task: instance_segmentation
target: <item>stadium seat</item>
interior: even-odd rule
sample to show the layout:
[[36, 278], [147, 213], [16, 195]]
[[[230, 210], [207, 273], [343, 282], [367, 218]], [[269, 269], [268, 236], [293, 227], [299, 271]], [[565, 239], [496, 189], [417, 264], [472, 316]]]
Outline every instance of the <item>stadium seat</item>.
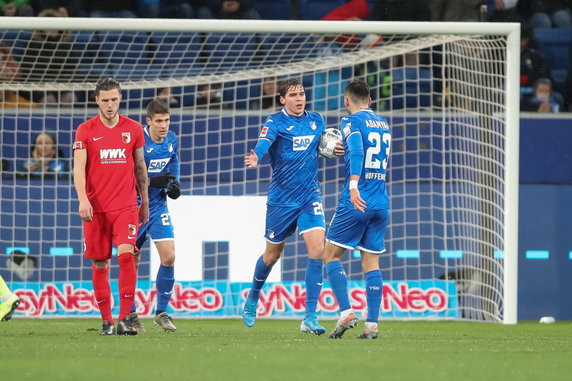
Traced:
[[162, 32], [152, 32], [150, 38], [150, 48], [152, 51], [152, 60], [145, 76], [148, 79], [166, 78], [188, 76], [201, 71], [200, 58], [202, 46], [202, 38], [200, 34], [192, 32], [186, 33]]
[[328, 13], [337, 8], [344, 5], [347, 2], [344, 0], [298, 0], [298, 15], [299, 19], [304, 20], [319, 20], [323, 17]]
[[392, 109], [396, 109], [420, 107], [429, 107], [431, 103], [432, 85], [432, 71], [428, 68], [394, 68], [391, 72], [392, 81], [393, 83], [391, 100], [392, 104]]
[[572, 43], [572, 29], [556, 28], [534, 28], [534, 37], [538, 44], [538, 48], [545, 56], [549, 63], [554, 75], [556, 72], [555, 79], [558, 82], [562, 82], [565, 76], [561, 74], [565, 73], [568, 68], [570, 57], [570, 46]]
[[[212, 33], [207, 36], [205, 43], [205, 53], [208, 58], [206, 69], [209, 72], [221, 72], [219, 71], [229, 72], [241, 70], [249, 66], [256, 52], [259, 42], [256, 36], [247, 34], [225, 33]], [[232, 57], [227, 62], [226, 57]]]
[[286, 20], [291, 19], [292, 13], [292, 0], [257, 0], [255, 6], [256, 10], [258, 11], [261, 16], [261, 19], [272, 20]]
[[351, 79], [353, 72], [352, 67], [346, 67], [340, 70], [331, 70], [327, 73], [323, 72], [316, 73], [314, 80], [314, 87], [312, 105], [312, 110], [316, 111], [320, 111], [344, 109], [343, 96], [345, 87]]
[[289, 63], [293, 60], [300, 61], [316, 57], [318, 45], [316, 45], [313, 37], [309, 35], [299, 35], [274, 33], [265, 35], [261, 37], [259, 49], [259, 57], [262, 66], [269, 64], [282, 64]]

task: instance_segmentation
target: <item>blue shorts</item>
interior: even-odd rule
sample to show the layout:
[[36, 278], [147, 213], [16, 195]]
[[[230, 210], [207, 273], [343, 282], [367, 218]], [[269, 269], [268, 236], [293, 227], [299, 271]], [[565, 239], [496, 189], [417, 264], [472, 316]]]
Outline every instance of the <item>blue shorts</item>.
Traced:
[[325, 219], [323, 211], [323, 204], [319, 201], [312, 201], [300, 207], [271, 206], [267, 205], [266, 224], [266, 230], [265, 239], [272, 243], [278, 244], [283, 242], [298, 229], [301, 235], [311, 230], [320, 229], [325, 231]]
[[337, 246], [349, 249], [358, 249], [369, 253], [378, 254], [385, 252], [384, 236], [386, 231], [389, 219], [389, 209], [379, 210], [366, 210], [365, 213], [352, 208], [338, 206], [333, 217], [327, 233], [326, 239]]
[[167, 206], [165, 206], [153, 211], [148, 222], [139, 228], [138, 237], [137, 236], [136, 246], [139, 250], [144, 245], [147, 239], [147, 234], [152, 238], [154, 242], [174, 240], [174, 232]]

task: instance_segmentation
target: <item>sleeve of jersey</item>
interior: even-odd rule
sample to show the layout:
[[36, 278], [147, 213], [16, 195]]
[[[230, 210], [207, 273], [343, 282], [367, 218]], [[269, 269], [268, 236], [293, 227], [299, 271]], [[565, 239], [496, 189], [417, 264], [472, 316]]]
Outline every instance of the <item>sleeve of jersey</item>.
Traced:
[[356, 132], [352, 132], [347, 138], [347, 144], [349, 153], [350, 167], [350, 175], [361, 175], [363, 167], [364, 157], [364, 152], [362, 139], [361, 134]]
[[134, 146], [136, 149], [141, 147], [145, 146], [145, 139], [142, 126], [138, 124], [139, 129], [136, 129], [135, 143]]
[[78, 128], [76, 132], [75, 139], [73, 145], [72, 150], [80, 150], [87, 149], [87, 140], [85, 134], [85, 129], [83, 128], [83, 124], [81, 124]]
[[276, 138], [277, 130], [275, 123], [271, 119], [267, 119], [260, 133], [258, 141], [256, 146], [254, 149], [259, 161], [267, 153], [270, 147]]

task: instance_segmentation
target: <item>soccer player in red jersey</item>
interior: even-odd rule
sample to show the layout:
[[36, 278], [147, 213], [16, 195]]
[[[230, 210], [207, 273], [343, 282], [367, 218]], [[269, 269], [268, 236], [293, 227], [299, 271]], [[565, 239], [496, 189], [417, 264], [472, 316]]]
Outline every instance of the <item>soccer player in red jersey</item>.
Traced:
[[[118, 261], [120, 269], [119, 277], [120, 311], [116, 334], [131, 335], [137, 334], [130, 321], [129, 315], [134, 298], [136, 281], [136, 272], [133, 257], [139, 225], [147, 222], [149, 218], [149, 207], [147, 171], [144, 158], [144, 148], [145, 142], [142, 127], [139, 123], [118, 113], [122, 98], [120, 84], [111, 77], [98, 81], [95, 90], [95, 100], [100, 109], [98, 115], [79, 125], [77, 129], [73, 146], [74, 156], [74, 182], [79, 201], [79, 213], [84, 223], [84, 257], [92, 260], [92, 277], [94, 292], [103, 321], [101, 335], [112, 335], [116, 333], [114, 322], [111, 312], [111, 293], [108, 275], [113, 243], [117, 247]], [[138, 210], [137, 189], [142, 201]]]

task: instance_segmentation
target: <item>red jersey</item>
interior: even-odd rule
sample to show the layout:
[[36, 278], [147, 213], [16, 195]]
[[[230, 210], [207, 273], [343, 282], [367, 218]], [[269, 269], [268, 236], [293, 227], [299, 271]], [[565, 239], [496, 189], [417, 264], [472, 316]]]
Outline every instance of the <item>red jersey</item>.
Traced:
[[86, 178], [86, 193], [95, 213], [100, 212], [108, 212], [128, 207], [137, 206], [137, 197], [136, 182], [134, 170], [135, 165], [133, 154], [136, 149], [145, 145], [145, 141], [141, 124], [131, 119], [121, 115], [118, 124], [112, 128], [108, 128], [102, 123], [99, 114], [78, 126], [72, 150], [81, 149], [87, 149]]

